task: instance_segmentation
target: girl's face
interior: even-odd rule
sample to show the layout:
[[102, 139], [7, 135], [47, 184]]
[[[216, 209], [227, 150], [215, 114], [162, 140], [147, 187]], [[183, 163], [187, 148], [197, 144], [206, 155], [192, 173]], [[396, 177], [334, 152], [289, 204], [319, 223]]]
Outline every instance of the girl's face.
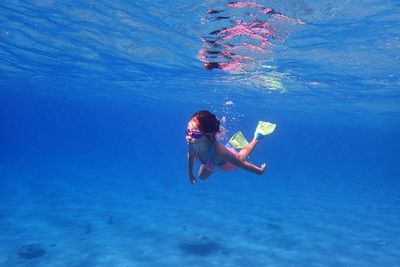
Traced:
[[186, 141], [189, 143], [194, 143], [204, 136], [204, 135], [199, 129], [197, 120], [193, 119], [189, 121], [188, 126], [186, 132]]

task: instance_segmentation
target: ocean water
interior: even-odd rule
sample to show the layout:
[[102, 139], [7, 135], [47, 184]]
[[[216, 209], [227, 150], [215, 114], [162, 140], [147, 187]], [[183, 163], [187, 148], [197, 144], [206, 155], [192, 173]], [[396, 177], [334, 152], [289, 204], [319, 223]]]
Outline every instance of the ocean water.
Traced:
[[[52, 0], [22, 1], [2, 0], [0, 7], [0, 267], [47, 267], [226, 266], [243, 267], [286, 266], [400, 266], [400, 170], [398, 154], [400, 150], [400, 3], [394, 0], [252, 1], [235, 2], [223, 1], [58, 1]], [[187, 149], [184, 132], [190, 115], [201, 109], [207, 109], [226, 119], [227, 138], [240, 129], [250, 140], [259, 119], [277, 123], [276, 131], [263, 139], [249, 159], [255, 165], [267, 162], [267, 170], [262, 177], [238, 169], [233, 172], [216, 171], [209, 179], [191, 185], [187, 176]], [[206, 69], [207, 62], [216, 68]]]

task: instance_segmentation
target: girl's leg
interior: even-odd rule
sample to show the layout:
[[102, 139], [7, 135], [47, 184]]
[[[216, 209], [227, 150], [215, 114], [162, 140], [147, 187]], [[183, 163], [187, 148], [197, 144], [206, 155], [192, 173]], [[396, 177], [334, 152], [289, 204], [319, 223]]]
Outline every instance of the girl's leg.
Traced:
[[243, 160], [247, 158], [252, 152], [253, 151], [260, 140], [261, 139], [255, 138], [242, 149], [239, 153], [239, 157], [243, 159]]

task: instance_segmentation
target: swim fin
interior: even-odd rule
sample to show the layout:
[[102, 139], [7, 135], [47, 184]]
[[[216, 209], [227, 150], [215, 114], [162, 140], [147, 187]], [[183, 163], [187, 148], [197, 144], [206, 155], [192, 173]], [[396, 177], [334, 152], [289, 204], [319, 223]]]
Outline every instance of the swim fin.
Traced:
[[241, 131], [235, 133], [228, 142], [227, 146], [230, 147], [232, 147], [236, 149], [241, 149], [245, 147], [248, 143], [248, 142]]
[[259, 122], [255, 131], [254, 135], [254, 139], [260, 139], [264, 136], [273, 133], [277, 125], [269, 122], [259, 121]]

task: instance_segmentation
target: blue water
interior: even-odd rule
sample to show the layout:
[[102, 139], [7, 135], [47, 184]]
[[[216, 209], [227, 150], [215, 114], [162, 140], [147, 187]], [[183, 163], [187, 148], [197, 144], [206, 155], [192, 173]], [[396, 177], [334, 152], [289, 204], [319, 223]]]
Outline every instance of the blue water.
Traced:
[[[19, 1], [3, 0], [0, 7], [0, 267], [69, 266], [113, 266], [118, 267], [155, 266], [400, 266], [400, 168], [397, 154], [400, 150], [400, 6], [398, 1], [371, 0], [357, 1], [258, 1], [260, 5], [275, 9], [294, 21], [270, 19], [275, 29], [273, 41], [266, 51], [249, 53], [255, 59], [241, 71], [205, 70], [197, 57], [204, 44], [201, 40], [212, 30], [227, 26], [234, 19], [246, 20], [252, 16], [253, 9], [225, 11], [232, 19], [201, 23], [208, 10], [227, 10], [227, 2], [215, 1], [158, 1]], [[207, 180], [191, 185], [187, 176], [187, 150], [184, 134], [188, 118], [200, 109], [208, 109], [221, 117], [226, 115], [228, 135], [240, 130], [250, 139], [258, 120], [267, 120], [277, 124], [276, 132], [262, 140], [249, 160], [257, 165], [267, 161], [267, 170], [262, 177], [240, 170], [227, 173], [218, 171]]]

